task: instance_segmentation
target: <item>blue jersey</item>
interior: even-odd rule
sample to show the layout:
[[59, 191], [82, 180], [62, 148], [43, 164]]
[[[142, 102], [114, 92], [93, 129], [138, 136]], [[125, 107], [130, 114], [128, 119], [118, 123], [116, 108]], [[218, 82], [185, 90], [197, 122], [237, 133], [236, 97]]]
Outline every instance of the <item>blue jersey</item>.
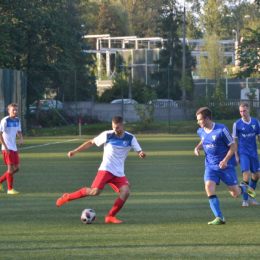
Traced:
[[[226, 156], [230, 148], [229, 146], [233, 143], [235, 142], [229, 132], [228, 128], [222, 124], [214, 123], [212, 130], [208, 132], [206, 132], [204, 128], [200, 128], [197, 132], [201, 139], [205, 153], [205, 166], [212, 169], [216, 170], [220, 170], [219, 164]], [[227, 167], [228, 168], [233, 168], [237, 165], [235, 157], [235, 155], [233, 155], [228, 162]]]
[[242, 118], [235, 122], [233, 126], [233, 131], [232, 135], [234, 138], [238, 138], [238, 154], [246, 154], [254, 157], [258, 157], [257, 149], [256, 136], [260, 135], [260, 130], [259, 121], [256, 119], [251, 117], [249, 122], [248, 123], [242, 120]]

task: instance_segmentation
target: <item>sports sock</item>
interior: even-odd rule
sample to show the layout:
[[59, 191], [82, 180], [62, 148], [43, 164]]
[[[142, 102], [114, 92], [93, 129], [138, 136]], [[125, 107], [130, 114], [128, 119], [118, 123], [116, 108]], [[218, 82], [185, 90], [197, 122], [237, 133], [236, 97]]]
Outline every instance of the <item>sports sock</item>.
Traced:
[[86, 191], [87, 187], [86, 187], [84, 188], [83, 188], [71, 194], [69, 194], [69, 200], [73, 200], [77, 199], [88, 196], [86, 195]]
[[7, 172], [6, 178], [7, 180], [8, 190], [12, 190], [13, 186], [13, 173], [11, 173]]
[[123, 206], [125, 202], [126, 201], [124, 201], [119, 197], [118, 197], [109, 213], [107, 216], [112, 216], [114, 217], [119, 211]]
[[209, 195], [209, 200], [210, 206], [215, 216], [215, 217], [219, 217], [223, 219], [223, 216], [220, 208], [220, 204], [218, 199], [216, 195], [211, 195], [210, 197]]
[[[243, 200], [248, 200], [248, 196], [249, 196], [245, 191], [246, 189], [247, 188], [243, 189]], [[248, 185], [249, 185], [249, 182], [243, 181]], [[243, 187], [245, 187], [244, 185]], [[241, 187], [241, 186], [240, 185], [240, 187]]]
[[7, 178], [7, 173], [9, 172], [5, 172], [4, 174], [0, 179], [0, 183], [3, 183]]
[[255, 190], [257, 186], [257, 182], [259, 181], [256, 181], [251, 178], [250, 183], [249, 181], [249, 186]]

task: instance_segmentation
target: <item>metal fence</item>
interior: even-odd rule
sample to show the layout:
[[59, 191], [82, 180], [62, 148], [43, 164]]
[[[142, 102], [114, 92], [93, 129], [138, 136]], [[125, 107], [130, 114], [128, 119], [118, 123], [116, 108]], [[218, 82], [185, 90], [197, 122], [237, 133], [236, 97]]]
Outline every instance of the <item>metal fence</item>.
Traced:
[[3, 68], [5, 69], [0, 69], [0, 115], [1, 119], [8, 115], [8, 108], [7, 108], [10, 103], [18, 103], [19, 107], [18, 112], [18, 116], [21, 121], [21, 126], [23, 131], [26, 130], [26, 111], [27, 81], [26, 72], [19, 70], [7, 69]]

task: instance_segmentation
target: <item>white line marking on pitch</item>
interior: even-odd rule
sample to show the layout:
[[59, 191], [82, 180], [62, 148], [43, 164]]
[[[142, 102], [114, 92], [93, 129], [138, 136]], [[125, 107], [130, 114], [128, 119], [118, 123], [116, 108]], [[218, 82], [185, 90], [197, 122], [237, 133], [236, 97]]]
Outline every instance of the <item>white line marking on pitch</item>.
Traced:
[[[44, 144], [40, 145], [27, 147], [17, 149], [19, 150], [17, 151], [27, 149], [40, 147], [45, 146], [52, 145], [53, 144], [57, 144], [69, 142], [77, 140], [81, 140], [79, 139], [71, 139], [73, 140], [69, 140], [61, 142], [57, 142]], [[0, 153], [2, 153], [1, 151]]]

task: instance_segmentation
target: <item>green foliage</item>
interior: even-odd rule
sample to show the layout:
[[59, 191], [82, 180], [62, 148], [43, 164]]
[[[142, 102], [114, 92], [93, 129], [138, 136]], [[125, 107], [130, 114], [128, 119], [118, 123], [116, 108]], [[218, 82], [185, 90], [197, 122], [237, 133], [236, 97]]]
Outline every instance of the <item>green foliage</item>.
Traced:
[[249, 77], [253, 73], [259, 73], [260, 67], [260, 57], [259, 53], [260, 43], [260, 27], [258, 27], [258, 28], [254, 30], [250, 28], [246, 28], [249, 34], [248, 36], [239, 47], [238, 50], [238, 55], [240, 63], [240, 67], [241, 69], [239, 72], [239, 76], [245, 78]]
[[156, 92], [154, 90], [150, 91], [149, 90], [149, 89], [145, 87], [142, 92], [144, 99], [144, 105], [136, 104], [134, 104], [134, 106], [136, 113], [140, 118], [140, 121], [144, 128], [145, 128], [154, 121], [155, 105], [157, 98]]
[[179, 85], [182, 91], [185, 90], [186, 92], [186, 96], [190, 98], [191, 99], [192, 99], [194, 91], [194, 86], [193, 79], [189, 73], [187, 72], [182, 72], [182, 77], [180, 81], [179, 80]]
[[[113, 86], [111, 88], [107, 89], [104, 91], [99, 99], [99, 103], [100, 102], [110, 103], [113, 100], [122, 98], [122, 94], [123, 94], [123, 98], [128, 98], [129, 94], [129, 81], [125, 70], [122, 73], [123, 75], [117, 73], [113, 82]], [[143, 93], [144, 88], [147, 88], [150, 92], [151, 90], [151, 86], [147, 85], [142, 81], [138, 79], [139, 80], [133, 80], [132, 85], [132, 99], [133, 99], [139, 103], [143, 103], [145, 102], [144, 91]]]
[[[208, 32], [205, 37], [205, 43], [202, 44], [201, 49], [202, 53], [199, 58], [200, 58], [200, 77], [203, 78], [213, 79], [216, 77], [217, 79], [222, 77], [223, 72], [223, 68], [225, 64], [225, 57], [218, 55], [223, 51], [222, 46], [219, 42], [218, 43], [219, 38], [215, 33], [209, 34]], [[207, 56], [204, 56], [204, 53], [207, 53]]]
[[[168, 97], [168, 88], [169, 90], [171, 99], [177, 100], [181, 98], [182, 92], [179, 83], [182, 76], [182, 53], [183, 49], [179, 39], [178, 28], [183, 26], [183, 15], [177, 4], [175, 0], [173, 1], [164, 1], [164, 3], [158, 11], [159, 15], [156, 21], [157, 29], [156, 31], [157, 35], [168, 40], [164, 42], [163, 48], [160, 52], [160, 59], [154, 62], [157, 66], [159, 70], [155, 70], [151, 76], [154, 81], [159, 82], [155, 88], [158, 98], [164, 98]], [[191, 57], [190, 50], [186, 44], [186, 70], [190, 72], [193, 64]], [[160, 44], [159, 47], [163, 47]]]
[[233, 64], [231, 63], [226, 67], [227, 69], [227, 75], [225, 75], [229, 78], [235, 78], [239, 77], [237, 76], [239, 72], [239, 70], [237, 66], [234, 70], [233, 68]]

